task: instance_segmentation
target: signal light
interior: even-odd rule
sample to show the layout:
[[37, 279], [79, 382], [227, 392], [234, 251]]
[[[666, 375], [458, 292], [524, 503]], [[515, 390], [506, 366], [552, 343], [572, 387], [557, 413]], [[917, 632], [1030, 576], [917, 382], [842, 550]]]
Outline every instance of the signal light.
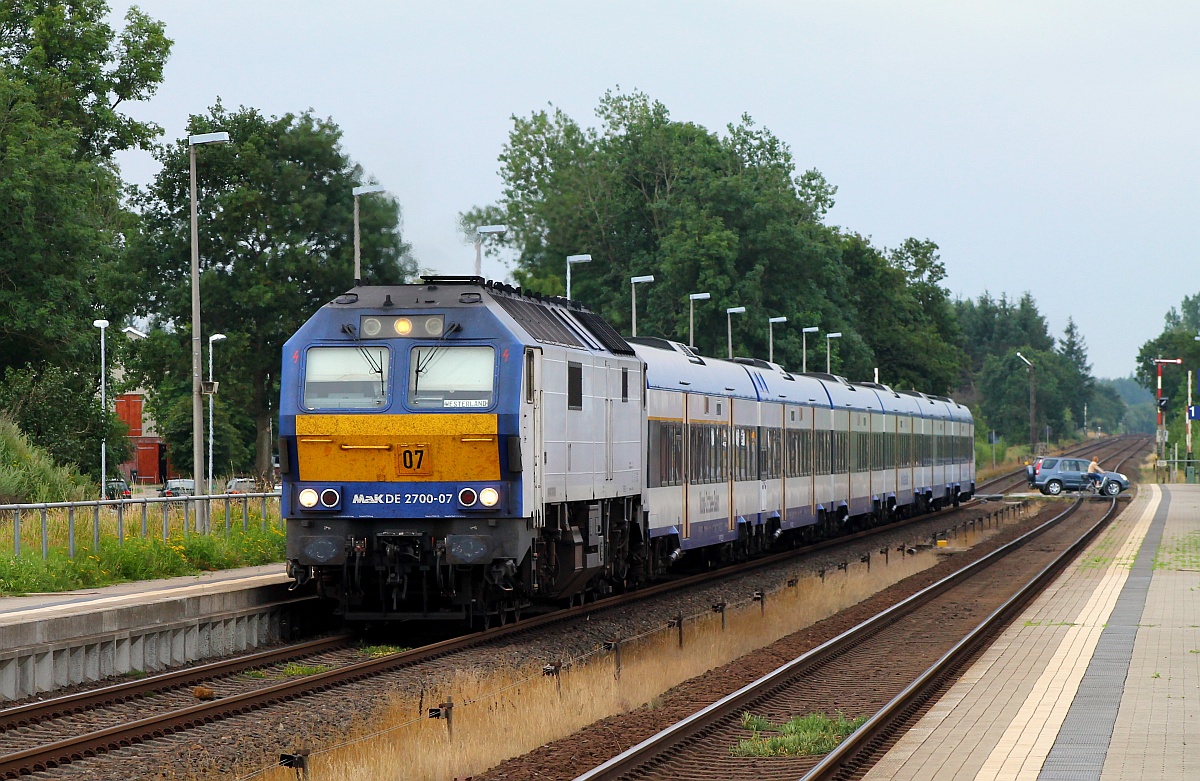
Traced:
[[380, 320], [376, 318], [364, 318], [362, 321], [362, 330], [363, 334], [369, 337], [375, 337], [379, 335], [382, 329], [382, 324]]
[[319, 497], [317, 491], [311, 488], [306, 488], [301, 491], [298, 496], [298, 500], [301, 505], [306, 508], [311, 508], [316, 506], [319, 500]]
[[481, 504], [487, 507], [491, 507], [497, 504], [499, 497], [498, 491], [494, 488], [488, 487], [479, 492], [479, 500]]
[[329, 508], [336, 507], [340, 501], [340, 495], [338, 491], [331, 488], [327, 488], [322, 491], [320, 495], [320, 500], [322, 505]]
[[427, 334], [432, 337], [440, 337], [444, 329], [444, 320], [442, 316], [428, 317], [424, 323], [424, 328]]
[[468, 487], [460, 490], [458, 497], [460, 503], [464, 506], [473, 506], [476, 502], [478, 497], [476, 491], [473, 489]]
[[1157, 405], [1159, 409], [1166, 409], [1168, 406], [1169, 397], [1162, 397], [1157, 399]]
[[407, 336], [412, 332], [413, 328], [412, 321], [408, 318], [397, 318], [394, 323], [394, 329], [398, 336]]

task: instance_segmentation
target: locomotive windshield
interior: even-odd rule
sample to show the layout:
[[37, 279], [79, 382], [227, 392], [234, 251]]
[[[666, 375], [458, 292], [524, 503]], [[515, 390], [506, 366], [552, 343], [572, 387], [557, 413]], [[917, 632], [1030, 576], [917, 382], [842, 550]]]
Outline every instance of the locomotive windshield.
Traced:
[[386, 405], [389, 359], [388, 348], [380, 346], [357, 346], [353, 347], [313, 347], [307, 350], [303, 403], [306, 408], [381, 408]]
[[437, 346], [414, 347], [411, 352], [408, 391], [408, 402], [411, 407], [432, 408], [486, 408], [491, 406], [494, 389], [495, 359], [493, 347], [484, 346]]

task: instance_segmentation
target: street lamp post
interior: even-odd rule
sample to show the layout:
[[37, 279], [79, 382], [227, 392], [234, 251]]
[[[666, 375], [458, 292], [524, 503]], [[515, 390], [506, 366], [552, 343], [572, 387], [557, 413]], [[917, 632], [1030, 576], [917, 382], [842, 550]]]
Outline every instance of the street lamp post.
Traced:
[[707, 292], [695, 293], [689, 294], [689, 347], [695, 350], [694, 337], [694, 305], [696, 301], [703, 300], [709, 300], [712, 296]]
[[109, 321], [105, 319], [98, 319], [93, 322], [94, 326], [100, 329], [101, 341], [101, 358], [100, 362], [101, 384], [101, 405], [102, 409], [101, 422], [101, 479], [100, 483], [101, 489], [101, 499], [106, 498], [106, 444], [107, 422], [106, 387], [106, 343], [105, 336]]
[[727, 330], [728, 352], [728, 357], [731, 361], [734, 356], [732, 341], [732, 314], [736, 314], [745, 313], [746, 309], [743, 305], [738, 307], [731, 307], [726, 309], [727, 317]]
[[787, 317], [783, 316], [778, 317], [772, 317], [768, 319], [769, 329], [769, 362], [773, 363], [773, 325], [776, 323], [782, 323], [787, 321]]
[[[196, 146], [215, 143], [228, 143], [230, 139], [228, 132], [215, 132], [189, 136], [190, 200], [191, 234], [192, 364], [193, 407], [192, 411], [193, 427], [193, 479], [196, 495], [202, 494], [204, 446], [202, 354], [199, 280], [200, 274], [198, 244], [198, 206], [197, 201]], [[197, 502], [197, 522], [201, 511], [200, 506]]]
[[826, 355], [827, 361], [826, 374], [831, 374], [831, 349], [830, 345], [832, 339], [843, 337], [841, 332], [834, 332], [826, 334]]
[[[360, 212], [359, 199], [361, 195], [386, 192], [382, 185], [367, 185], [352, 188], [353, 202], [353, 229], [354, 251], [354, 286], [359, 286], [362, 280], [360, 257]], [[211, 479], [211, 468], [210, 470], [210, 481]]]
[[1016, 353], [1017, 357], [1027, 365], [1027, 369], [1029, 381], [1029, 421], [1031, 456], [1033, 456], [1036, 448], [1035, 397], [1035, 386], [1034, 369], [1033, 364], [1018, 351]]
[[817, 327], [807, 327], [802, 329], [802, 373], [807, 373], [807, 368], [806, 357], [807, 353], [806, 348], [806, 339], [808, 333], [815, 333], [820, 329]]
[[214, 475], [214, 429], [213, 406], [217, 387], [214, 381], [213, 363], [214, 357], [214, 343], [226, 339], [225, 335], [221, 333], [216, 333], [208, 336], [209, 350], [209, 384], [210, 390], [208, 394], [208, 427], [209, 431], [208, 444], [208, 493], [212, 494]]
[[571, 274], [571, 266], [576, 263], [581, 263], [590, 262], [593, 257], [589, 254], [579, 254], [567, 256], [566, 260], [567, 264], [566, 269], [566, 297], [569, 301], [572, 295]]
[[633, 337], [637, 337], [637, 314], [636, 291], [636, 285], [643, 283], [651, 283], [655, 281], [654, 275], [644, 275], [630, 278], [631, 288], [632, 319], [631, 328]]
[[478, 227], [476, 231], [475, 250], [475, 277], [481, 277], [482, 273], [481, 269], [482, 257], [481, 249], [483, 241], [485, 235], [494, 235], [502, 237], [506, 234], [508, 229], [506, 225], [490, 225]]

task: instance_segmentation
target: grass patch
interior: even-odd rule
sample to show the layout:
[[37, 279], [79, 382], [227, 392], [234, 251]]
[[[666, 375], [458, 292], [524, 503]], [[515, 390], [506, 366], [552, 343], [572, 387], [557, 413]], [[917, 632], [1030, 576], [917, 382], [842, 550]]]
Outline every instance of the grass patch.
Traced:
[[102, 537], [98, 549], [80, 546], [72, 560], [63, 549], [51, 548], [47, 559], [42, 559], [40, 549], [27, 549], [19, 556], [0, 554], [0, 595], [54, 592], [91, 588], [123, 582], [172, 577], [243, 566], [250, 566], [282, 561], [285, 553], [284, 530], [272, 524], [265, 531], [254, 525], [244, 531], [235, 527], [227, 537], [219, 532], [211, 535], [173, 534], [164, 541], [158, 537], [127, 537], [120, 545], [115, 538]]
[[281, 674], [286, 677], [296, 677], [316, 675], [328, 671], [332, 666], [325, 664], [305, 665], [294, 663], [288, 663], [281, 669]]
[[306, 665], [292, 662], [286, 664], [281, 668], [275, 671], [256, 669], [246, 671], [242, 673], [243, 677], [260, 680], [283, 680], [287, 678], [301, 677], [315, 675], [331, 670], [331, 665], [324, 664]]
[[806, 756], [827, 754], [868, 719], [864, 716], [850, 720], [840, 713], [833, 719], [822, 713], [812, 713], [792, 719], [784, 724], [774, 725], [762, 717], [744, 713], [741, 720], [742, 727], [753, 734], [730, 749], [731, 756], [746, 757], [773, 756]]
[[411, 650], [411, 647], [402, 647], [393, 645], [381, 644], [363, 646], [359, 649], [361, 653], [372, 659], [388, 656]]

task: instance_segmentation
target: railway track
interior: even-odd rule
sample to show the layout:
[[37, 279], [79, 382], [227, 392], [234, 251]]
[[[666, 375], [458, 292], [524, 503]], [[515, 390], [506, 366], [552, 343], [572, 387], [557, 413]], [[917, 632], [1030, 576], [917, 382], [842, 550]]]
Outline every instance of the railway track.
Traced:
[[[576, 781], [606, 781], [642, 779], [804, 779], [808, 781], [857, 777], [905, 724], [953, 681], [953, 676], [979, 652], [1101, 531], [1115, 513], [1116, 498], [1091, 501], [1080, 498], [1052, 519], [1001, 548], [658, 733], [612, 759], [577, 776]], [[874, 715], [827, 757], [732, 757], [729, 750], [754, 733], [743, 727], [742, 714], [761, 716], [775, 724], [812, 712]], [[1103, 515], [1075, 525], [1068, 522], [1083, 508], [1104, 507]], [[1145, 445], [1139, 441], [1127, 443], [1124, 451], [1135, 452]], [[979, 623], [977, 612], [986, 604], [987, 618]], [[997, 581], [1008, 584], [1005, 591], [996, 591]], [[1004, 567], [989, 566], [1003, 559]]]
[[[118, 684], [0, 711], [0, 777], [9, 778], [58, 766], [232, 716], [412, 666], [590, 614], [775, 565], [801, 555], [835, 547], [916, 523], [951, 515], [961, 510], [951, 509], [753, 560], [715, 573], [703, 573], [660, 584], [634, 592], [528, 619], [521, 622], [373, 659], [355, 658], [348, 636], [333, 637]], [[278, 668], [291, 661], [303, 674], [289, 675]], [[213, 699], [202, 699], [204, 690], [211, 690]], [[266, 671], [256, 678], [251, 671]]]

